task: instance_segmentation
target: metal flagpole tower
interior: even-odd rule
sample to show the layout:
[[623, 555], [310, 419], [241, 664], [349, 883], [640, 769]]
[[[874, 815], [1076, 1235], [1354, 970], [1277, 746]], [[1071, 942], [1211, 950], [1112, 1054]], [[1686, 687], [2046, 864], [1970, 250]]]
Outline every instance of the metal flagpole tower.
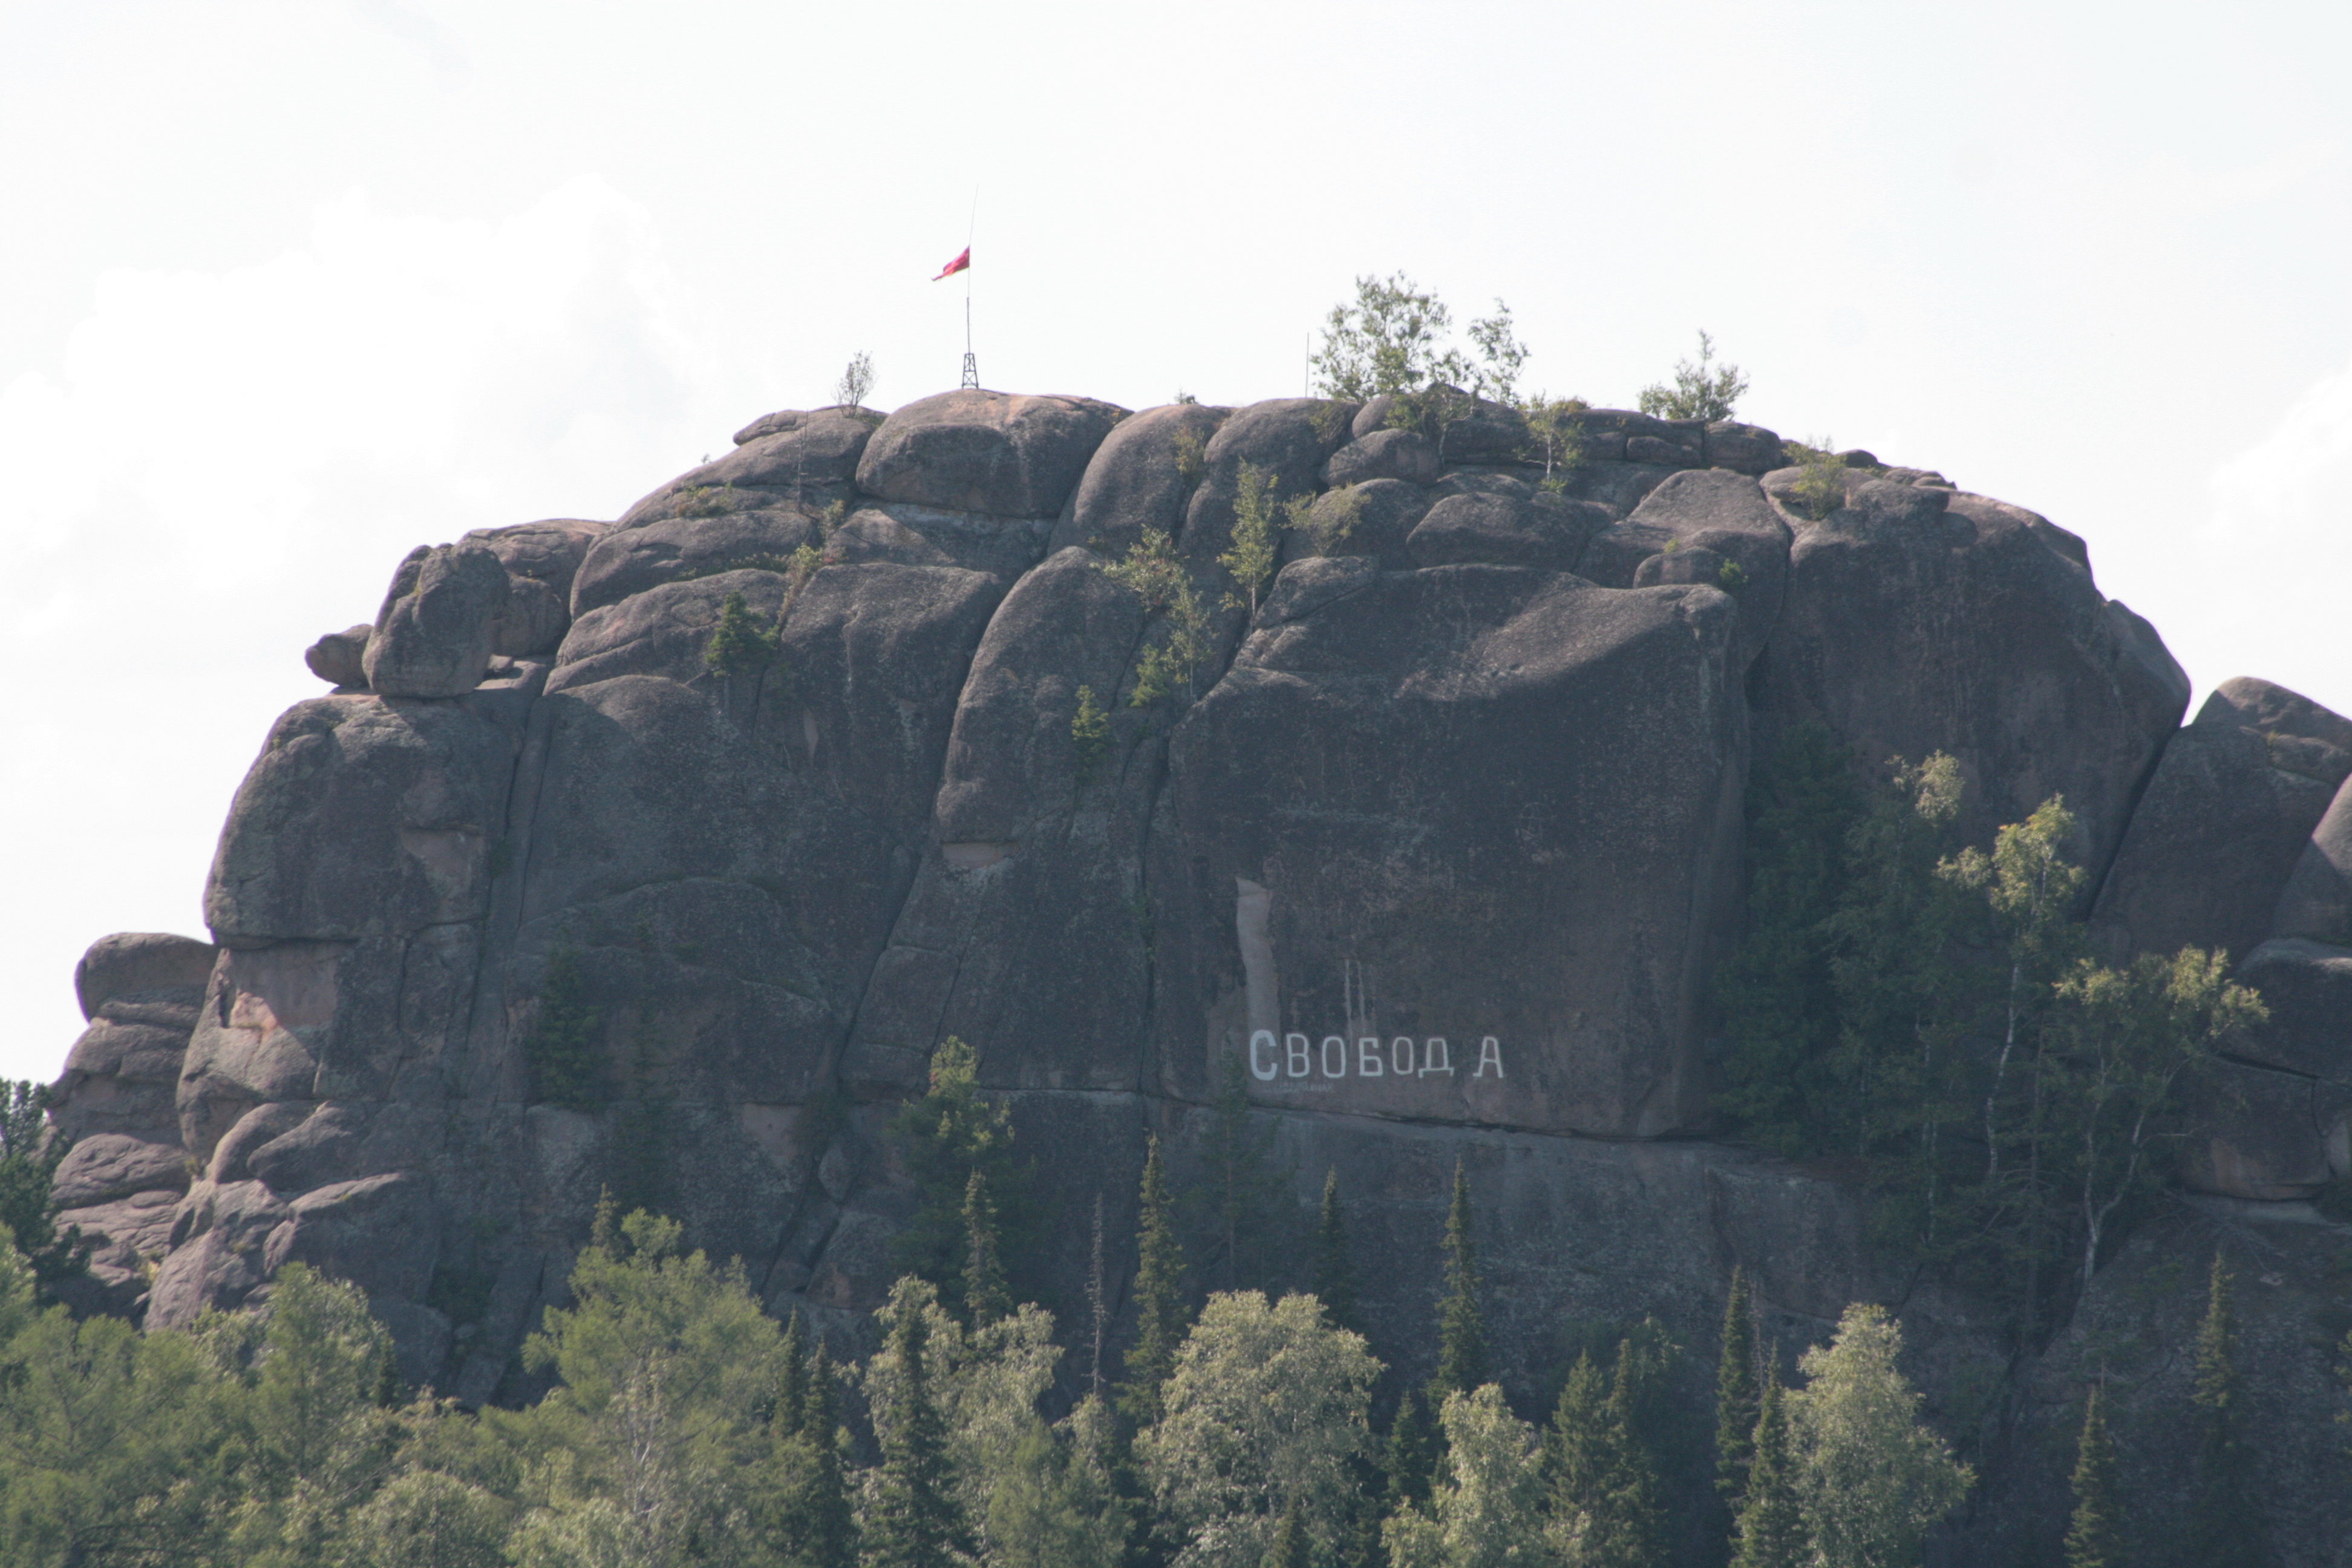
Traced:
[[[980, 384], [972, 345], [971, 328], [971, 292], [972, 285], [971, 269], [968, 262], [965, 271], [967, 282], [966, 321], [967, 328], [967, 345], [962, 363], [961, 388], [979, 389]], [[967, 258], [976, 231], [977, 190], [968, 227]]]

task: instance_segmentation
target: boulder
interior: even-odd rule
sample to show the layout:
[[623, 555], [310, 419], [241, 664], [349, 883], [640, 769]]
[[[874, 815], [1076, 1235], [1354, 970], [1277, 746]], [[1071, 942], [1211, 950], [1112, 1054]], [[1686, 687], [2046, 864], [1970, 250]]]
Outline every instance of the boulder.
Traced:
[[2347, 780], [2338, 789], [2300, 852], [2278, 900], [2272, 925], [2273, 934], [2352, 947], [2352, 780]]
[[145, 1319], [148, 1328], [185, 1328], [208, 1309], [234, 1310], [265, 1281], [264, 1252], [272, 1234], [287, 1218], [286, 1205], [261, 1182], [245, 1182], [224, 1186], [199, 1181], [175, 1208], [169, 1235], [169, 1252], [157, 1271]]
[[1525, 500], [1501, 495], [1460, 494], [1438, 500], [1412, 531], [1406, 545], [1416, 565], [1432, 566], [1472, 563], [1532, 567], [1559, 572], [1573, 572], [1591, 537], [1610, 523], [1606, 511], [1591, 503], [1562, 500], [1549, 497]]
[[572, 586], [570, 614], [575, 622], [588, 613], [666, 584], [709, 576], [724, 571], [750, 568], [781, 573], [796, 549], [820, 542], [816, 517], [807, 510], [791, 507], [779, 507], [691, 519], [668, 518], [620, 527], [601, 537], [586, 553]]
[[2234, 1052], [2255, 1063], [2352, 1087], [2352, 948], [2330, 946], [2298, 938], [2282, 938], [2261, 944], [2247, 959], [2233, 978], [2259, 992], [2271, 1016], [2248, 1039], [2232, 1045]]
[[[1338, 560], [1289, 566], [1232, 668], [1171, 737], [1169, 784], [1150, 836], [1156, 1049], [1163, 1092], [1206, 1099], [1232, 1058], [1246, 1058], [1254, 1100], [1328, 1113], [1435, 1119], [1612, 1136], [1655, 1136], [1704, 1120], [1699, 1025], [1714, 910], [1736, 882], [1746, 718], [1730, 669], [1737, 612], [1727, 595], [1702, 586], [1613, 593], [1564, 574], [1481, 564], [1381, 574]], [[1356, 578], [1349, 592], [1292, 595], [1292, 576]]]
[[2242, 677], [2223, 684], [2169, 743], [2137, 805], [2095, 907], [2092, 922], [2101, 949], [2116, 963], [2137, 952], [2170, 952], [2189, 945], [2246, 957], [2271, 934], [2282, 892], [2339, 786], [2352, 772], [2352, 725], [2283, 688]]
[[1234, 413], [1219, 428], [1205, 448], [1203, 476], [1190, 498], [1179, 550], [1197, 572], [1213, 571], [1214, 557], [1230, 548], [1240, 467], [1245, 462], [1272, 479], [1276, 501], [1317, 489], [1323, 464], [1347, 434], [1349, 405], [1316, 399], [1284, 399], [1262, 401]]
[[1378, 479], [1390, 479], [1425, 485], [1436, 479], [1441, 470], [1436, 445], [1418, 432], [1400, 429], [1377, 429], [1341, 447], [1327, 461], [1321, 477], [1327, 485], [1349, 485]]
[[1394, 394], [1380, 393], [1364, 402], [1352, 417], [1349, 424], [1349, 437], [1356, 440], [1361, 440], [1378, 431], [1388, 427], [1388, 416], [1396, 401]]
[[1654, 569], [1656, 583], [1706, 581], [1731, 593], [1740, 605], [1743, 669], [1771, 637], [1785, 595], [1791, 532], [1754, 478], [1716, 468], [1672, 473], [1649, 490], [1624, 522], [1595, 534], [1577, 570], [1591, 580], [1609, 585], [1651, 585], [1642, 574], [1646, 562], [1667, 552], [1706, 551], [1738, 564], [1737, 574], [1724, 574], [1718, 562], [1710, 579], [1697, 557], [1677, 562], [1661, 560]]
[[1182, 530], [1187, 504], [1205, 468], [1205, 447], [1232, 411], [1181, 403], [1149, 410], [1119, 422], [1094, 453], [1076, 489], [1070, 515], [1054, 531], [1051, 547], [1055, 551], [1078, 544], [1115, 559], [1123, 556], [1148, 527], [1173, 536]]
[[2130, 808], [2187, 706], [2189, 681], [2147, 622], [2100, 595], [2086, 567], [2063, 548], [2056, 531], [2030, 512], [1977, 497], [1871, 480], [1824, 521], [1798, 526], [1782, 612], [1755, 670], [1762, 742], [1801, 719], [1819, 719], [1874, 772], [1890, 755], [1916, 760], [1940, 750], [1957, 758], [1968, 785], [1957, 827], [1964, 841], [1989, 846], [1999, 825], [2021, 821], [2046, 798], [2062, 795], [2078, 826], [2068, 853], [2089, 868], [2094, 890], [2122, 837]]
[[559, 691], [624, 675], [656, 675], [682, 683], [716, 681], [708, 665], [708, 652], [724, 604], [730, 595], [740, 595], [756, 626], [772, 629], [792, 590], [787, 576], [770, 570], [733, 570], [661, 585], [584, 613], [573, 625], [558, 655], [546, 689]]
[[591, 546], [612, 525], [574, 520], [548, 520], [505, 528], [470, 531], [461, 542], [479, 544], [498, 556], [509, 573], [509, 598], [494, 636], [494, 652], [502, 658], [521, 658], [553, 653], [569, 626], [572, 585]]
[[624, 527], [670, 518], [694, 518], [778, 507], [814, 509], [848, 497], [860, 458], [882, 416], [870, 409], [836, 407], [812, 411], [779, 411], [738, 432], [737, 450], [683, 473], [634, 503], [619, 520]]
[[373, 626], [362, 623], [341, 631], [324, 634], [305, 651], [304, 662], [312, 674], [334, 687], [355, 690], [367, 689], [367, 678], [364, 668], [364, 655]]
[[1782, 467], [1784, 442], [1776, 433], [1766, 428], [1726, 420], [1708, 423], [1704, 431], [1704, 457], [1710, 467], [1758, 477]]
[[186, 1025], [194, 1024], [194, 1008], [205, 991], [218, 950], [211, 943], [171, 933], [132, 932], [105, 936], [91, 944], [76, 965], [73, 984], [85, 1018], [97, 1019], [110, 1005], [158, 1005], [187, 1008]]
[[[1327, 492], [1318, 498], [1309, 514], [1310, 527], [1335, 531], [1330, 554], [1370, 557], [1386, 570], [1405, 570], [1415, 565], [1407, 541], [1435, 501], [1432, 490], [1394, 479], [1376, 479]], [[1302, 559], [1312, 553], [1311, 541], [1294, 532], [1285, 542], [1286, 560]]]
[[483, 679], [496, 647], [498, 623], [507, 605], [508, 574], [496, 554], [480, 545], [463, 543], [452, 546], [419, 547], [402, 563], [379, 612], [362, 662], [370, 688], [386, 697], [452, 697], [464, 695]]
[[876, 497], [952, 510], [1024, 517], [1051, 517], [1058, 514], [1085, 473], [1088, 461], [1126, 411], [1088, 398], [1015, 395], [970, 389], [923, 398], [891, 414], [865, 447], [856, 469], [857, 489]]
[[507, 794], [520, 738], [467, 703], [401, 703], [373, 696], [329, 696], [297, 704], [279, 719], [232, 804], [205, 892], [205, 916], [216, 940], [232, 947], [283, 939], [338, 939], [410, 932], [436, 923], [478, 921], [487, 910], [490, 848], [505, 830]]
[[1512, 406], [1460, 394], [1470, 412], [1444, 421], [1438, 443], [1445, 466], [1516, 463], [1528, 459], [1530, 438], [1525, 418]]
[[185, 1155], [176, 1140], [159, 1142], [117, 1133], [97, 1133], [79, 1138], [58, 1165], [52, 1183], [51, 1197], [60, 1207], [76, 1208], [101, 1205], [149, 1190], [185, 1191], [190, 1180]]
[[2352, 1088], [2232, 1061], [2210, 1062], [2198, 1099], [2199, 1111], [2187, 1148], [2181, 1180], [2192, 1191], [2263, 1203], [2307, 1199], [2337, 1176], [2352, 1173], [2339, 1167], [2347, 1116], [2352, 1114]]

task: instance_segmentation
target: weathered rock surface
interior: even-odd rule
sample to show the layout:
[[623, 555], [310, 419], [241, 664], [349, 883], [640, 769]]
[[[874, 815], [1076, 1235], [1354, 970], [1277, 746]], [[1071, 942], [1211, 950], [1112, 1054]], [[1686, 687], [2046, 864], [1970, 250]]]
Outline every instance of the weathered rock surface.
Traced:
[[[2011, 1366], [2027, 1405], [1983, 1417], [1988, 1495], [2036, 1497], [2023, 1447], [2065, 1427], [2066, 1369], [1998, 1343], [1980, 1303], [1873, 1261], [1864, 1193], [1711, 1141], [1711, 967], [1739, 933], [1749, 764], [1796, 721], [1819, 719], [1868, 767], [1942, 749], [1961, 760], [1975, 842], [2059, 792], [2077, 816], [2108, 952], [2228, 946], [2272, 1018], [2205, 1074], [2183, 1200], [2278, 1217], [2352, 1170], [2352, 723], [2263, 681], [2232, 680], [2182, 730], [2188, 685], [2150, 627], [2098, 592], [2082, 541], [2030, 513], [1848, 453], [1843, 505], [1818, 522], [1798, 513], [1772, 431], [1596, 409], [1578, 415], [1581, 458], [1549, 476], [1517, 414], [1479, 403], [1426, 432], [1389, 427], [1393, 399], [1122, 411], [1087, 399], [957, 392], [898, 410], [780, 411], [608, 525], [564, 519], [481, 531], [405, 562], [376, 626], [322, 641], [312, 668], [342, 689], [289, 710], [237, 792], [205, 893], [214, 944], [152, 935], [102, 940], [77, 976], [91, 1027], [71, 1048], [56, 1121], [78, 1141], [56, 1184], [66, 1218], [102, 1238], [87, 1304], [167, 1325], [255, 1300], [298, 1258], [365, 1284], [411, 1377], [474, 1402], [530, 1394], [515, 1352], [562, 1286], [601, 1189], [679, 1215], [693, 1244], [738, 1258], [766, 1302], [859, 1343], [916, 1198], [885, 1130], [950, 1034], [976, 1047], [982, 1084], [1010, 1105], [1055, 1224], [1033, 1289], [1075, 1322], [1097, 1198], [1115, 1247], [1129, 1233], [1144, 1138], [1161, 1136], [1180, 1186], [1205, 1181], [1213, 1101], [1233, 1068], [1302, 1215], [1335, 1168], [1348, 1194], [1375, 1348], [1412, 1379], [1425, 1373], [1445, 1185], [1459, 1158], [1476, 1193], [1497, 1364], [1517, 1398], [1538, 1398], [1570, 1324], [1659, 1320], [1703, 1352], [1735, 1261], [1759, 1284], [1769, 1335], [1790, 1356], [1856, 1298], [1900, 1303], [1921, 1378], [1947, 1415]], [[1291, 531], [1255, 607], [1224, 567], [1244, 463], [1333, 538]], [[2144, 1258], [2155, 1224], [2095, 1278], [2083, 1321], [2193, 1296], [2210, 1237]], [[1186, 667], [1171, 670], [1169, 620], [1107, 574], [1150, 530], [1168, 535], [1204, 612]], [[736, 594], [767, 647], [711, 669], [711, 636]], [[1262, 1238], [1261, 1278], [1305, 1284], [1286, 1211]], [[1203, 1284], [1227, 1267], [1200, 1235]]]
[[922, 399], [892, 414], [875, 433], [857, 460], [857, 488], [878, 498], [953, 510], [1025, 517], [1056, 516], [1079, 482], [1093, 454], [1126, 411], [1089, 398], [1024, 396], [968, 389]]
[[364, 651], [373, 634], [373, 626], [361, 623], [342, 631], [324, 634], [304, 652], [305, 664], [314, 675], [334, 687], [350, 689], [364, 689], [367, 680], [364, 666]]
[[2079, 825], [2071, 853], [2099, 878], [2120, 843], [2130, 810], [2187, 704], [2189, 682], [2146, 622], [2097, 592], [2074, 538], [2018, 507], [1939, 489], [1868, 480], [1822, 522], [1790, 516], [1794, 536], [1781, 614], [1757, 667], [1759, 739], [1765, 743], [1800, 719], [1820, 720], [1868, 765], [1893, 755], [1916, 760], [1938, 749], [1957, 757], [1969, 785], [1959, 828], [1970, 842], [1989, 842], [1999, 825], [2021, 820], [2046, 797], [2062, 795]]
[[362, 657], [369, 688], [389, 697], [450, 697], [462, 695], [480, 682], [497, 648], [499, 624], [507, 605], [509, 575], [496, 554], [477, 543], [436, 548], [420, 546], [399, 566]]
[[2115, 959], [2140, 951], [2168, 952], [2191, 945], [2245, 957], [2270, 934], [2282, 892], [2335, 793], [2352, 771], [2352, 723], [2269, 682], [2242, 678], [2225, 682], [2168, 744], [2099, 894], [2093, 922], [2104, 947]]

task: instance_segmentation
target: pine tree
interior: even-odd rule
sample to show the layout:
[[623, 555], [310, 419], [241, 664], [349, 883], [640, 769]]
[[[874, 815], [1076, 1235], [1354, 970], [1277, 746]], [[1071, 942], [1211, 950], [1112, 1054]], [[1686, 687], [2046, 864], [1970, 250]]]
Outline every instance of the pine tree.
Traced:
[[1317, 1227], [1313, 1261], [1312, 1288], [1333, 1326], [1357, 1331], [1357, 1288], [1348, 1244], [1344, 1212], [1335, 1167], [1328, 1172]]
[[1606, 1381], [1589, 1353], [1580, 1354], [1570, 1374], [1544, 1440], [1544, 1462], [1549, 1473], [1552, 1516], [1579, 1536], [1581, 1568], [1647, 1568], [1658, 1556], [1660, 1526], [1655, 1470], [1635, 1431], [1636, 1356], [1629, 1341], [1619, 1345], [1614, 1375]]
[[1386, 1486], [1382, 1514], [1392, 1516], [1407, 1508], [1425, 1509], [1429, 1502], [1438, 1454], [1439, 1433], [1414, 1393], [1409, 1389], [1403, 1393], [1391, 1425], [1385, 1457]]
[[780, 1439], [799, 1436], [809, 1426], [810, 1375], [803, 1321], [796, 1309], [790, 1317], [781, 1344], [776, 1405], [771, 1420], [771, 1429]]
[[1804, 1568], [1811, 1559], [1810, 1543], [1798, 1493], [1781, 1390], [1776, 1372], [1768, 1368], [1760, 1391], [1759, 1420], [1753, 1433], [1748, 1482], [1738, 1519], [1732, 1568]]
[[1297, 1504], [1293, 1503], [1283, 1514], [1271, 1547], [1264, 1560], [1265, 1568], [1310, 1568], [1309, 1542], [1306, 1531], [1301, 1527]]
[[902, 1279], [893, 1293], [894, 1318], [888, 1345], [898, 1363], [898, 1382], [889, 1408], [876, 1411], [882, 1460], [867, 1528], [868, 1563], [875, 1568], [952, 1568], [965, 1534], [951, 1480], [948, 1422], [936, 1399], [927, 1362], [932, 1291], [911, 1279]]
[[856, 1525], [842, 1459], [842, 1447], [845, 1436], [840, 1427], [836, 1397], [839, 1378], [822, 1339], [809, 1366], [803, 1432], [813, 1447], [814, 1461], [807, 1489], [809, 1501], [803, 1557], [808, 1568], [854, 1568], [858, 1557]]
[[1489, 1380], [1486, 1326], [1478, 1299], [1479, 1286], [1468, 1184], [1462, 1163], [1457, 1159], [1450, 1206], [1443, 1242], [1446, 1291], [1440, 1311], [1440, 1352], [1438, 1368], [1429, 1385], [1428, 1402], [1434, 1410], [1447, 1393], [1467, 1393]]
[[2067, 1568], [2116, 1568], [2123, 1559], [2116, 1505], [2116, 1458], [2104, 1416], [2103, 1387], [2094, 1385], [2087, 1400], [2072, 1483], [2075, 1504], [2065, 1542]]
[[1188, 1325], [1181, 1293], [1182, 1252], [1172, 1227], [1171, 1205], [1157, 1135], [1150, 1140], [1140, 1186], [1138, 1228], [1138, 1266], [1134, 1289], [1137, 1317], [1137, 1337], [1124, 1362], [1127, 1377], [1118, 1393], [1118, 1406], [1140, 1426], [1153, 1425], [1162, 1411], [1162, 1387], [1174, 1369], [1177, 1351]]
[[968, 1178], [962, 1212], [966, 1237], [966, 1259], [964, 1272], [964, 1302], [971, 1327], [978, 1330], [1000, 1320], [1010, 1311], [1011, 1304], [1000, 1257], [995, 1209], [990, 1198], [985, 1173], [975, 1168]]
[[2254, 1499], [2252, 1458], [2242, 1438], [2238, 1410], [2240, 1388], [2236, 1368], [2232, 1277], [2217, 1251], [2210, 1277], [2208, 1310], [2198, 1331], [2192, 1398], [2200, 1413], [2200, 1438], [2188, 1533], [2190, 1557], [2204, 1568], [2251, 1568], [2263, 1562], [2261, 1517]]
[[1748, 1286], [1742, 1269], [1735, 1266], [1722, 1332], [1716, 1405], [1717, 1488], [1725, 1502], [1737, 1513], [1746, 1494], [1760, 1406], [1756, 1343]]

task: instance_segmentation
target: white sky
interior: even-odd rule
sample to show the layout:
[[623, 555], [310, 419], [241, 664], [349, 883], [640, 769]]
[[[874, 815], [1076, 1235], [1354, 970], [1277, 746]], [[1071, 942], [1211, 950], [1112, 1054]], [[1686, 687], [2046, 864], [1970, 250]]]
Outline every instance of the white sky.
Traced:
[[546, 515], [611, 516], [767, 409], [823, 404], [851, 352], [872, 352], [884, 407], [955, 384], [962, 290], [928, 280], [976, 223], [978, 349], [987, 385], [1153, 405], [1185, 389], [1215, 403], [1297, 394], [1307, 337], [1359, 272], [1405, 269], [1471, 316], [1500, 295], [1518, 315], [1533, 385], [1623, 405], [1708, 331], [1755, 383], [1742, 414], [1793, 436], [1828, 436], [2046, 513], [2088, 539], [2103, 586], [2154, 620], [2199, 685], [2260, 673], [2352, 713], [2352, 5], [1588, 4], [797, 5], [0, 0], [0, 976], [12, 1001], [0, 1074], [50, 1078], [80, 1026], [69, 971], [86, 942], [112, 930], [200, 930], [200, 889], [226, 804], [275, 712], [319, 690], [299, 653], [318, 633], [367, 618], [409, 546]]

